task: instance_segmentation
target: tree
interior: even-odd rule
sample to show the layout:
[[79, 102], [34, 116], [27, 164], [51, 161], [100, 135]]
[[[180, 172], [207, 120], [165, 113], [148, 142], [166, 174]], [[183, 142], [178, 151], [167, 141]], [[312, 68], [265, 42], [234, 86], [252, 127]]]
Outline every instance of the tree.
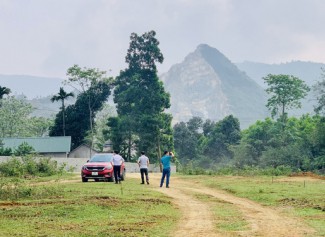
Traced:
[[[97, 113], [95, 119], [94, 118], [95, 123], [94, 128], [95, 133], [94, 136], [94, 148], [100, 151], [103, 151], [104, 145], [107, 140], [105, 134], [107, 130], [107, 122], [110, 117], [116, 116], [116, 112], [114, 107], [108, 104], [104, 104], [102, 109]], [[91, 137], [88, 139], [91, 140]]]
[[61, 107], [62, 111], [63, 131], [63, 136], [65, 136], [65, 106], [64, 101], [70, 97], [74, 97], [74, 93], [70, 92], [71, 93], [66, 93], [68, 92], [64, 91], [63, 87], [60, 87], [60, 90], [58, 94], [53, 96], [51, 99], [51, 102], [60, 101], [61, 101], [62, 105]]
[[158, 153], [157, 157], [161, 156], [160, 148], [167, 149], [173, 149], [172, 139], [171, 116], [164, 113], [164, 110], [170, 107], [170, 95], [165, 92], [163, 84], [159, 79], [157, 75], [156, 62], [163, 63], [163, 56], [159, 48], [159, 42], [155, 37], [156, 33], [151, 31], [139, 36], [135, 33], [132, 33], [130, 38], [131, 42], [127, 53], [126, 60], [128, 64], [128, 68], [120, 72], [114, 83], [115, 87], [114, 92], [114, 102], [116, 103], [119, 120], [123, 125], [116, 123], [128, 129], [127, 136], [129, 147], [127, 160], [131, 157], [131, 145], [135, 141], [138, 151], [146, 150], [148, 155], [152, 156]]
[[7, 97], [9, 98], [2, 99], [2, 105], [0, 108], [0, 137], [14, 137], [27, 136], [31, 132], [27, 129], [29, 128], [30, 121], [29, 117], [33, 110], [32, 105], [23, 100], [19, 100], [12, 96]]
[[204, 149], [203, 147], [204, 154], [216, 160], [217, 161], [224, 157], [228, 159], [232, 158], [231, 146], [239, 144], [241, 137], [240, 128], [240, 124], [238, 119], [231, 115], [229, 115], [222, 120], [216, 123], [214, 128], [208, 137]]
[[6, 87], [1, 87], [0, 85], [0, 108], [2, 104], [2, 100], [4, 96], [4, 95], [8, 95], [12, 92], [11, 91], [10, 89]]
[[[105, 81], [100, 81], [95, 83], [86, 91], [78, 95], [75, 104], [66, 107], [66, 135], [71, 136], [72, 145], [72, 149], [73, 149], [86, 142], [86, 138], [90, 131], [92, 146], [93, 144], [93, 132], [91, 132], [91, 123], [93, 125], [96, 112], [101, 110], [108, 97], [110, 94], [110, 84]], [[50, 130], [50, 136], [55, 136], [62, 135], [62, 110], [56, 116], [55, 120], [54, 125]], [[88, 115], [89, 111], [89, 101], [93, 102], [90, 105], [91, 110], [90, 119]]]
[[316, 113], [321, 113], [322, 111], [325, 115], [325, 70], [323, 67], [322, 70], [322, 75], [321, 73], [322, 80], [318, 82], [313, 86], [313, 90], [316, 95], [317, 104], [314, 108], [314, 109]]
[[11, 91], [10, 89], [6, 87], [1, 87], [0, 85], [0, 99], [4, 99], [3, 98], [4, 95], [8, 95], [12, 92]]
[[95, 108], [100, 102], [100, 107], [96, 109], [100, 109], [104, 101], [101, 101], [95, 94], [100, 93], [106, 92], [105, 97], [106, 101], [110, 93], [110, 87], [112, 78], [108, 78], [105, 71], [99, 71], [99, 69], [93, 68], [85, 68], [87, 67], [82, 68], [77, 65], [75, 65], [71, 67], [67, 70], [68, 81], [67, 79], [64, 84], [70, 85], [78, 91], [84, 95], [78, 99], [82, 99], [87, 103], [88, 116], [89, 128], [91, 136], [91, 142], [90, 147], [93, 148], [94, 130], [93, 122], [95, 114]]
[[294, 108], [300, 108], [301, 104], [300, 100], [304, 98], [307, 94], [310, 89], [302, 80], [298, 78], [291, 75], [274, 75], [270, 74], [263, 78], [268, 87], [265, 91], [272, 96], [267, 100], [267, 107], [271, 112], [272, 117], [279, 114], [282, 119], [283, 126], [284, 126], [286, 119], [287, 110]]

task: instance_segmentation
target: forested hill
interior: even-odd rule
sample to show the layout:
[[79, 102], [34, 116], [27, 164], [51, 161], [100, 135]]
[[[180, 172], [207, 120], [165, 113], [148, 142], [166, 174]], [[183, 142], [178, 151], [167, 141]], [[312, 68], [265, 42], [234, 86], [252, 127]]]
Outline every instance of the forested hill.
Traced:
[[227, 115], [232, 114], [240, 120], [241, 126], [243, 129], [257, 120], [265, 118], [268, 114], [265, 106], [266, 102], [266, 93], [255, 81], [250, 78], [221, 53], [218, 50], [207, 45], [202, 44], [198, 46], [196, 50], [188, 55], [182, 63], [174, 65], [169, 71], [161, 76], [167, 90], [171, 95], [171, 106], [170, 111], [174, 117], [174, 122], [187, 121], [194, 116], [198, 116], [204, 119], [218, 120], [222, 119]]

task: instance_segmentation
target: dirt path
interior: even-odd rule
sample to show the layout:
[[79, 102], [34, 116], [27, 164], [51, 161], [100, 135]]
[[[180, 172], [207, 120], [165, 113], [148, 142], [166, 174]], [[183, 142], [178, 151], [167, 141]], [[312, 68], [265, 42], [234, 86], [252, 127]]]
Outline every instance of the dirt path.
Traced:
[[[250, 226], [248, 231], [235, 232], [228, 235], [229, 236], [247, 236], [251, 237], [255, 236], [276, 237], [294, 237], [307, 236], [313, 233], [313, 230], [305, 225], [297, 219], [287, 217], [275, 210], [261, 205], [247, 199], [237, 197], [223, 191], [202, 187], [195, 183], [190, 183], [177, 177], [171, 177], [171, 186], [169, 189], [165, 188], [159, 188], [160, 174], [150, 174], [151, 183], [151, 187], [171, 197], [175, 205], [177, 205], [181, 212], [182, 216], [177, 229], [173, 234], [173, 236], [181, 237], [184, 236], [190, 237], [191, 236], [225, 236], [225, 234], [218, 232], [213, 222], [213, 215], [208, 204], [195, 198], [193, 194], [198, 193], [209, 195], [236, 206]], [[134, 177], [139, 178], [139, 174], [128, 174], [128, 177]]]

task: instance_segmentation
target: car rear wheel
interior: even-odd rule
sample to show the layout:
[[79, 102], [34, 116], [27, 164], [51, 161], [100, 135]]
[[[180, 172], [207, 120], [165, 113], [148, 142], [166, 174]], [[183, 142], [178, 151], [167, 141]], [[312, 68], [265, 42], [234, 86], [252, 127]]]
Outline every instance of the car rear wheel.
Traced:
[[82, 182], [88, 182], [88, 179], [83, 177], [82, 178]]

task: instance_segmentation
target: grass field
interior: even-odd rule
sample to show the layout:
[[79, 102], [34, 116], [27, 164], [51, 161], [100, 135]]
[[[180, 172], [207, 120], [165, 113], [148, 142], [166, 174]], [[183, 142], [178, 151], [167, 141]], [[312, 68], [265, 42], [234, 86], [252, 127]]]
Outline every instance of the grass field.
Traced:
[[70, 183], [60, 183], [56, 182], [46, 183], [38, 183], [42, 180], [37, 180], [38, 185], [32, 187], [32, 197], [19, 198], [14, 200], [2, 200], [0, 203], [0, 236], [167, 236], [170, 230], [175, 224], [178, 216], [169, 199], [161, 194], [150, 190], [147, 186], [139, 185], [138, 180], [134, 180], [130, 179], [120, 185], [104, 182], [95, 182], [81, 183], [78, 178], [78, 182]]
[[[180, 216], [179, 210], [173, 206], [172, 199], [165, 196], [161, 193], [151, 189], [151, 185], [139, 185], [139, 179], [127, 179], [120, 185], [104, 182], [95, 182], [81, 183], [78, 175], [67, 175], [63, 177], [40, 178], [22, 181], [17, 179], [1, 178], [0, 191], [0, 236], [171, 236]], [[324, 180], [301, 177], [297, 178], [260, 176], [250, 177], [228, 176], [185, 176], [177, 174], [177, 176], [188, 181], [199, 183], [212, 189], [221, 189], [237, 196], [249, 199], [268, 207], [277, 209], [287, 215], [302, 219], [316, 230], [315, 236], [325, 236], [325, 185]], [[195, 198], [208, 203], [215, 217], [216, 227], [225, 233], [229, 231], [239, 231], [247, 229], [247, 223], [233, 205], [212, 198], [203, 194], [196, 194]]]
[[[223, 190], [233, 194], [233, 195], [246, 198], [270, 207], [276, 208], [291, 216], [298, 217], [302, 219], [318, 232], [314, 236], [325, 236], [325, 180], [308, 177], [286, 177], [256, 176], [245, 177], [241, 176], [185, 176], [182, 178], [196, 182], [200, 182], [204, 185], [211, 188]], [[225, 218], [222, 221], [228, 225], [230, 225]], [[244, 226], [240, 220], [237, 220], [240, 226]]]

